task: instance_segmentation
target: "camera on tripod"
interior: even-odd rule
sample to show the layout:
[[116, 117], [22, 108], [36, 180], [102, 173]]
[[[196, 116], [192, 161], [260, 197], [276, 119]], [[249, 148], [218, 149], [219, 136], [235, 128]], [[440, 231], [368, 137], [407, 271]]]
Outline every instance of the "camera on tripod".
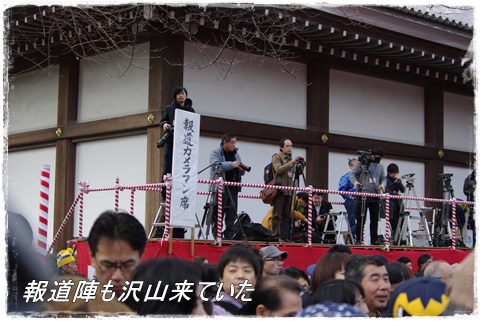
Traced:
[[451, 185], [451, 177], [454, 175], [451, 173], [442, 173], [438, 175], [441, 176], [444, 182], [444, 185], [448, 187]]
[[174, 129], [172, 126], [157, 142], [157, 148], [162, 148], [170, 138], [171, 137], [172, 137], [174, 133]]
[[359, 150], [357, 152], [358, 156], [359, 154], [358, 161], [363, 165], [364, 165], [368, 167], [373, 160], [373, 156], [371, 151]]
[[244, 170], [248, 172], [252, 171], [251, 170], [251, 167], [246, 165], [242, 163], [239, 165], [243, 170]]
[[304, 164], [305, 166], [305, 160], [302, 156], [298, 156], [296, 157], [297, 161], [297, 165], [303, 166]]
[[407, 180], [405, 181], [409, 184], [413, 184], [415, 180], [415, 178], [413, 176], [416, 174], [414, 173], [409, 173], [411, 174], [406, 174], [401, 176], [401, 179]]

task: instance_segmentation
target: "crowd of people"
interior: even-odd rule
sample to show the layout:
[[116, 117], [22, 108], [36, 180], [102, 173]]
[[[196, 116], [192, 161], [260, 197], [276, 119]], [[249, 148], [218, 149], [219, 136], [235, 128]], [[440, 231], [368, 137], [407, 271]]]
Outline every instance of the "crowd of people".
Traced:
[[[12, 275], [22, 275], [22, 282], [8, 285], [11, 296], [7, 312], [34, 312], [50, 316], [113, 315], [238, 316], [291, 317], [331, 316], [400, 317], [409, 315], [430, 316], [471, 314], [475, 307], [474, 286], [474, 252], [470, 253], [460, 264], [451, 265], [426, 253], [417, 259], [418, 271], [414, 275], [410, 258], [406, 255], [391, 263], [382, 255], [353, 255], [349, 246], [334, 245], [311, 267], [305, 271], [292, 264], [285, 269], [284, 265], [290, 254], [273, 245], [263, 246], [242, 242], [229, 246], [214, 264], [202, 257], [196, 257], [190, 260], [171, 257], [143, 258], [147, 241], [144, 228], [134, 216], [124, 212], [105, 211], [95, 220], [88, 237], [90, 261], [95, 271], [91, 280], [77, 272], [74, 250], [70, 248], [59, 251], [56, 258], [56, 273], [42, 272], [41, 262], [23, 261], [9, 261]], [[9, 233], [9, 254], [29, 255], [28, 251], [15, 242], [17, 236]]]

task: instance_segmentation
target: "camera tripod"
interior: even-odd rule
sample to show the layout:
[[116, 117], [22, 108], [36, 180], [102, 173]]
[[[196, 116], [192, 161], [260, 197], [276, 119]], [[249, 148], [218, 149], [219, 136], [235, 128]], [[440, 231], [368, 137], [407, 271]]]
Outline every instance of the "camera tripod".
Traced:
[[[308, 186], [306, 184], [306, 180], [304, 174], [303, 167], [301, 163], [297, 163], [295, 166], [294, 178], [292, 183], [292, 187], [300, 187], [300, 175], [303, 179], [304, 187]], [[292, 206], [290, 214], [290, 226], [287, 239], [291, 239], [294, 230], [295, 222], [294, 216], [294, 212], [296, 208], [296, 191], [294, 191], [291, 197], [292, 197]]]
[[[449, 233], [450, 228], [448, 220], [452, 205], [443, 201], [440, 216], [435, 219], [434, 229], [435, 233], [433, 242], [433, 246], [440, 247], [447, 247], [451, 246], [451, 238], [450, 240], [451, 233]], [[449, 200], [455, 197], [453, 188], [451, 184], [451, 178], [454, 174], [439, 174], [443, 180], [442, 195], [442, 199]]]
[[[218, 186], [215, 184], [210, 184], [209, 191], [204, 207], [204, 212], [198, 237], [199, 239], [202, 234], [202, 229], [206, 224], [205, 239], [208, 239], [210, 230], [212, 231], [212, 235], [215, 240], [216, 233], [218, 206]], [[245, 239], [245, 235], [237, 213], [237, 209], [233, 201], [229, 186], [224, 186], [224, 195], [226, 195], [223, 200], [222, 209], [223, 214], [222, 217], [222, 221], [225, 214], [225, 210], [229, 208], [233, 208], [236, 216], [236, 219], [233, 227], [237, 226], [238, 231], [234, 231], [234, 235], [232, 235], [232, 239]], [[199, 172], [199, 174], [205, 170], [213, 166], [213, 171], [212, 180], [216, 180], [221, 177], [225, 179], [220, 163], [214, 163]]]
[[[420, 205], [419, 201], [415, 199], [417, 208], [419, 208], [420, 220], [419, 226], [423, 227], [422, 233], [415, 233], [411, 228], [411, 219], [410, 212], [405, 210], [408, 206], [410, 200], [406, 199], [402, 202], [399, 214], [400, 215], [396, 231], [394, 237], [393, 243], [397, 245], [402, 245], [403, 241], [406, 244], [404, 245], [413, 246], [413, 236], [425, 234], [427, 240], [429, 245], [432, 246], [432, 242], [430, 230], [427, 220], [423, 212], [423, 209]], [[406, 184], [406, 191], [405, 196], [407, 197], [413, 194], [414, 197], [417, 198], [417, 194], [414, 185], [414, 180], [413, 176], [416, 174], [408, 174], [401, 177], [407, 179]]]

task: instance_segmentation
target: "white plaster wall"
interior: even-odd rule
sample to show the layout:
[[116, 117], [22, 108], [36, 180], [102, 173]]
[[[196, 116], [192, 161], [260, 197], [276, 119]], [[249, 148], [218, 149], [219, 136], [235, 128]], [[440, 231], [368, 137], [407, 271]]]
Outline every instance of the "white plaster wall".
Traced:
[[148, 79], [149, 57], [149, 42], [135, 47], [133, 60], [131, 62], [132, 47], [117, 51], [93, 57], [88, 60], [81, 60], [80, 65], [79, 99], [78, 118], [78, 122], [85, 122], [146, 112], [148, 108]]
[[424, 95], [423, 88], [395, 82], [334, 70], [330, 71], [330, 129], [332, 133], [352, 135], [384, 140], [391, 140], [397, 142], [424, 145]]
[[193, 66], [184, 70], [184, 85], [187, 89], [196, 111], [203, 115], [212, 116], [301, 128], [306, 128], [306, 87], [304, 83], [306, 79], [306, 65], [288, 62], [288, 67], [294, 69], [299, 80], [283, 70], [279, 64], [270, 58], [243, 54], [235, 51], [237, 62], [228, 72], [226, 65], [231, 57], [231, 51], [227, 51], [222, 57], [224, 62], [221, 66], [213, 65], [200, 70], [197, 66], [206, 64], [209, 58], [215, 56], [217, 49], [210, 47], [199, 49], [186, 41], [185, 46], [185, 64]]
[[476, 150], [474, 121], [475, 117], [474, 108], [474, 98], [470, 97], [446, 92], [444, 95], [444, 144], [445, 148], [459, 150], [469, 152], [475, 152]]
[[58, 90], [58, 66], [51, 66], [44, 70], [34, 71], [29, 72], [13, 77], [9, 83], [9, 91], [7, 96], [8, 124], [6, 119], [4, 126], [8, 126], [8, 134], [12, 134], [48, 128], [56, 126], [57, 120]]
[[4, 178], [7, 184], [5, 191], [6, 208], [10, 212], [22, 214], [27, 219], [31, 226], [33, 233], [35, 247], [37, 243], [38, 229], [40, 194], [41, 170], [43, 165], [50, 165], [50, 186], [49, 201], [48, 220], [49, 222], [47, 240], [47, 249], [53, 240], [53, 223], [55, 180], [55, 147], [44, 148], [25, 151], [9, 152], [6, 158], [6, 173]]
[[[115, 187], [116, 176], [120, 178], [120, 185], [134, 185], [145, 184], [146, 178], [146, 135], [141, 135], [78, 143], [77, 152], [76, 182], [84, 180], [88, 181], [91, 188]], [[105, 210], [114, 210], [115, 200], [115, 191], [102, 191], [100, 192], [92, 192], [84, 196], [84, 209], [83, 236], [87, 236], [95, 219]], [[134, 208], [134, 214], [142, 224], [145, 224], [145, 192], [139, 191], [135, 193]], [[120, 191], [119, 202], [119, 209], [130, 213], [130, 190]], [[79, 205], [77, 206], [75, 212], [74, 236], [78, 236]], [[75, 195], [80, 191], [77, 184]], [[148, 209], [156, 213], [156, 209]]]
[[[238, 136], [236, 145], [239, 149], [238, 151], [244, 164], [252, 167], [251, 171], [246, 173], [242, 179], [242, 183], [263, 184], [263, 169], [271, 159], [272, 155], [279, 151], [278, 144], [271, 144], [255, 143], [242, 141], [241, 136]], [[269, 208], [269, 205], [263, 204], [261, 200], [255, 199], [239, 198], [238, 207], [238, 213], [244, 211], [249, 214], [253, 221], [260, 224]], [[221, 137], [217, 138], [201, 137], [200, 142], [199, 170], [201, 170], [209, 165], [209, 158], [211, 151], [219, 147]], [[200, 196], [197, 200], [197, 212], [200, 222], [204, 214], [203, 206], [207, 200], [207, 196]], [[259, 195], [260, 189], [256, 188], [243, 187], [241, 194], [254, 195]], [[306, 149], [295, 147], [295, 142], [293, 142], [293, 155], [306, 157]], [[210, 179], [210, 168], [199, 174], [199, 179]], [[204, 184], [200, 184], [198, 190], [201, 191], [208, 191], [208, 185]], [[303, 180], [300, 180], [300, 187], [304, 187]], [[305, 176], [308, 169], [308, 165], [305, 171]]]

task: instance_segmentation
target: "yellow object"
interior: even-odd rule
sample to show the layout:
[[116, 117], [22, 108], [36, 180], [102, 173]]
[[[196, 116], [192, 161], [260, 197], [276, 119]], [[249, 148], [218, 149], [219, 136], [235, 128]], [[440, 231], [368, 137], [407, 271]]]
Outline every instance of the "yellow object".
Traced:
[[[270, 230], [272, 230], [272, 217], [273, 207], [269, 207], [271, 208], [268, 210], [261, 223], [261, 225]], [[296, 220], [303, 221], [306, 219], [304, 215], [297, 211], [294, 211], [294, 219]]]
[[72, 248], [68, 248], [64, 250], [61, 250], [57, 255], [57, 267], [59, 268], [62, 266], [75, 261], [75, 259], [73, 255], [74, 251]]

